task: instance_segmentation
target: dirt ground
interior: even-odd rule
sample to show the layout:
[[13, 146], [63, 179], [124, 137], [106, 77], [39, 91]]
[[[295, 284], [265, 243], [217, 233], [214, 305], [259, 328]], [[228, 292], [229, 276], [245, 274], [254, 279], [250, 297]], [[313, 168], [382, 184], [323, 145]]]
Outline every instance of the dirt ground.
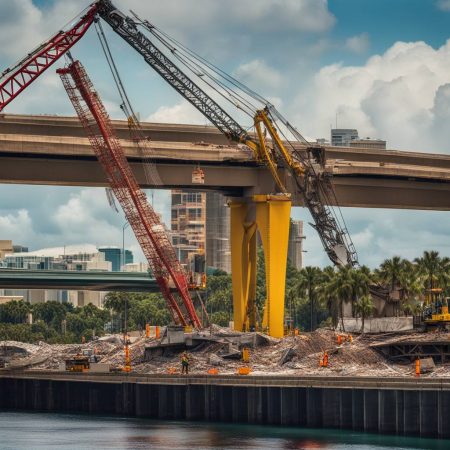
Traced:
[[[215, 327], [211, 334], [208, 330], [203, 334], [214, 341], [206, 341], [196, 349], [188, 350], [190, 362], [190, 372], [194, 374], [206, 374], [209, 369], [216, 368], [220, 374], [236, 374], [240, 367], [249, 366], [253, 375], [277, 375], [366, 376], [414, 376], [414, 364], [395, 364], [387, 360], [370, 346], [373, 344], [411, 339], [416, 340], [449, 340], [449, 333], [429, 333], [387, 334], [352, 336], [352, 343], [347, 340], [338, 345], [336, 332], [328, 329], [320, 329], [311, 333], [304, 333], [279, 339], [268, 338], [250, 350], [250, 360], [247, 365], [240, 360], [226, 359], [222, 357], [225, 348], [232, 347], [237, 350], [236, 340], [243, 336], [248, 338], [251, 334], [236, 333], [226, 329]], [[0, 359], [3, 351], [10, 366], [47, 370], [58, 370], [65, 360], [90, 348], [98, 357], [100, 362], [109, 364], [113, 368], [121, 368], [124, 364], [124, 351], [121, 337], [117, 335], [84, 344], [52, 345], [41, 342], [35, 345], [16, 342], [0, 341]], [[136, 337], [130, 345], [131, 364], [133, 372], [145, 374], [179, 372], [181, 368], [179, 350], [166, 352], [162, 355], [153, 357], [149, 361], [144, 360], [145, 347], [159, 344], [154, 338]], [[423, 376], [432, 377], [450, 377], [450, 364], [438, 365], [434, 371]], [[325, 350], [328, 354], [328, 367], [320, 367], [319, 362]], [[283, 364], [279, 363], [288, 350], [291, 357]]]

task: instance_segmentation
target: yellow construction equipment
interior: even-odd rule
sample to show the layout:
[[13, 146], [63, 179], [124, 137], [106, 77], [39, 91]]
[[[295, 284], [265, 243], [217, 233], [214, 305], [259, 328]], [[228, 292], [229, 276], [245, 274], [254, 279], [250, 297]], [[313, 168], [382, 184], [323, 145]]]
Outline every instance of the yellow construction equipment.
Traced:
[[443, 296], [443, 290], [440, 288], [432, 288], [426, 292], [423, 316], [423, 320], [422, 327], [426, 330], [432, 328], [447, 328], [450, 323], [449, 304], [450, 298]]

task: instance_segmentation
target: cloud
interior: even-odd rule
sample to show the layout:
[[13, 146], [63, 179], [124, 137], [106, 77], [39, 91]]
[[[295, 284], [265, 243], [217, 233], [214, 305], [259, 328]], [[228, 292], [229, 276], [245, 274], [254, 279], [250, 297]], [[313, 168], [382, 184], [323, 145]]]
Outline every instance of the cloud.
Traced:
[[[219, 32], [231, 27], [232, 28], [238, 27], [266, 33], [277, 32], [281, 29], [285, 31], [322, 32], [331, 28], [335, 22], [335, 18], [328, 9], [327, 0], [229, 0], [225, 2], [212, 2], [208, 0], [168, 0], [154, 4], [147, 4], [139, 0], [122, 1], [121, 9], [125, 11], [128, 6], [137, 11], [139, 15], [160, 21], [174, 29], [192, 28], [198, 26], [205, 30], [213, 28]], [[178, 19], [183, 16], [182, 22]]]
[[258, 89], [263, 92], [272, 91], [280, 88], [283, 83], [283, 77], [280, 72], [269, 66], [264, 60], [256, 59], [246, 63], [242, 64], [235, 70], [233, 74], [238, 80], [254, 89]]
[[368, 33], [362, 33], [362, 34], [351, 37], [346, 40], [345, 46], [348, 50], [357, 54], [362, 54], [366, 53], [370, 46], [370, 41]]
[[[122, 246], [122, 226], [126, 222], [122, 212], [117, 213], [110, 208], [103, 188], [71, 188], [65, 187], [0, 185], [0, 239], [11, 239], [16, 244], [26, 245], [32, 250], [47, 247], [53, 247], [65, 245], [89, 243], [99, 246], [103, 245]], [[163, 215], [163, 219], [170, 227], [170, 194], [166, 191], [154, 190], [154, 204], [155, 210]], [[145, 260], [131, 229], [127, 228], [125, 232], [125, 239], [126, 247], [132, 249], [136, 259], [141, 262]], [[152, 201], [152, 197], [147, 191], [148, 199]]]
[[28, 234], [32, 237], [35, 235], [32, 224], [32, 220], [27, 210], [23, 209], [19, 209], [13, 213], [4, 215], [0, 215], [0, 235], [5, 237], [1, 239], [14, 240], [12, 241], [16, 242], [20, 239], [24, 232]]
[[[434, 211], [418, 211], [378, 209], [342, 208], [349, 232], [357, 250], [360, 264], [375, 268], [384, 260], [397, 255], [411, 260], [419, 256], [426, 250], [438, 250], [442, 256], [450, 256], [450, 243], [448, 227], [448, 212]], [[306, 237], [304, 248], [307, 252], [304, 258], [304, 264], [323, 267], [331, 264], [324, 251], [317, 232], [310, 226], [305, 224], [313, 221], [307, 209], [301, 208], [293, 208], [293, 218], [305, 221], [304, 233]]]
[[193, 106], [185, 100], [183, 100], [172, 106], [163, 106], [157, 109], [158, 110], [151, 115], [145, 120], [149, 122], [162, 123], [193, 124], [199, 124], [204, 125], [207, 121], [203, 115]]
[[441, 10], [446, 12], [450, 11], [450, 0], [440, 0], [436, 2], [436, 4], [437, 8]]
[[450, 99], [447, 86], [450, 81], [450, 40], [441, 47], [435, 49], [423, 42], [397, 42], [383, 54], [372, 56], [363, 66], [346, 66], [341, 63], [325, 66], [315, 75], [312, 85], [299, 93], [297, 100], [290, 105], [296, 123], [303, 124], [301, 129], [310, 135], [327, 136], [329, 132], [329, 124], [334, 122], [335, 113], [338, 113], [338, 126], [344, 128], [357, 128], [361, 136], [387, 139], [388, 147], [431, 152], [443, 152], [450, 153], [450, 143], [446, 129], [441, 126], [447, 119], [450, 103]]

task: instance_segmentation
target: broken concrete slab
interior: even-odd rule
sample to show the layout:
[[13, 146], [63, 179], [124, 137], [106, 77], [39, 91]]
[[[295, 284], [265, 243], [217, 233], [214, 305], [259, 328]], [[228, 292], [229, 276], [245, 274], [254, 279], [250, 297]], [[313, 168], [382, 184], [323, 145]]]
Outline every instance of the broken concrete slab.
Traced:
[[295, 348], [291, 347], [283, 351], [282, 355], [278, 363], [278, 366], [282, 366], [286, 363], [292, 360], [293, 357], [296, 356], [296, 352]]
[[427, 357], [429, 358], [424, 358], [420, 360], [420, 372], [421, 374], [433, 372], [434, 371], [436, 367], [434, 361], [432, 357]]

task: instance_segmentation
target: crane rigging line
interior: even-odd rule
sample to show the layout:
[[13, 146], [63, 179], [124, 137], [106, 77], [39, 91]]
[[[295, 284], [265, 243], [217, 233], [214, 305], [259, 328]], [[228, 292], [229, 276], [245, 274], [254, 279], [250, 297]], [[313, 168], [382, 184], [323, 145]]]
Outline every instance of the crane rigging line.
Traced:
[[251, 97], [259, 102], [263, 105], [269, 104], [270, 102], [262, 96], [235, 78], [194, 51], [185, 46], [179, 41], [174, 38], [146, 20], [140, 19], [132, 10], [131, 12], [141, 23], [150, 32], [155, 35], [159, 33], [189, 54], [209, 68], [214, 72], [230, 82]]
[[163, 184], [153, 160], [154, 156], [147, 137], [145, 135], [138, 118], [130, 101], [119, 73], [104, 32], [100, 22], [95, 23], [97, 35], [120, 97], [122, 102], [120, 106], [125, 115], [128, 120], [130, 132], [137, 135], [134, 140], [141, 154], [146, 180], [149, 185], [160, 186]]
[[[246, 114], [253, 119], [255, 109], [257, 108], [239, 94], [231, 89], [218, 79], [203, 69], [205, 68], [189, 56], [180, 52], [172, 46], [162, 37], [157, 34], [152, 33], [155, 37], [158, 40], [172, 53], [174, 57], [186, 67], [197, 77], [214, 91], [227, 101], [231, 103], [236, 108], [241, 110]], [[236, 101], [235, 103], [215, 86], [212, 83], [215, 83], [221, 87], [232, 98]], [[207, 81], [205, 80], [203, 75], [210, 79], [211, 83]], [[200, 75], [196, 69], [196, 68], [204, 72]]]
[[[243, 95], [245, 95], [259, 103], [263, 104], [268, 111], [268, 115], [274, 123], [281, 122], [295, 139], [308, 147], [312, 146], [282, 115], [270, 102], [246, 86], [175, 39], [149, 22], [139, 18], [133, 11], [132, 13], [137, 20], [136, 24], [140, 25], [153, 35], [170, 53], [196, 76], [218, 93], [235, 107], [242, 110], [246, 107], [250, 109], [252, 117], [256, 113], [257, 107]], [[322, 232], [328, 231], [333, 233], [333, 241], [337, 243], [341, 242], [348, 250], [347, 262], [353, 265], [357, 263], [357, 258], [354, 246], [348, 234], [348, 230], [334, 190], [332, 185], [321, 177], [308, 157], [304, 157], [295, 147], [282, 128], [278, 124], [278, 129], [289, 147], [292, 155], [299, 159], [312, 177], [314, 186], [302, 185], [297, 179], [297, 185], [304, 196], [311, 195], [317, 190], [316, 196], [306, 200], [319, 202], [320, 206], [319, 210], [310, 209], [316, 223], [315, 227], [322, 227]], [[229, 98], [211, 84], [215, 83], [228, 94]], [[321, 235], [322, 243], [326, 242]], [[210, 82], [206, 81], [205, 77], [209, 78]], [[320, 204], [324, 202], [328, 205]], [[324, 245], [329, 249], [329, 245]]]
[[[142, 26], [147, 30], [168, 48], [174, 54], [177, 52], [184, 53], [186, 57], [196, 61], [198, 66], [210, 70], [220, 77], [224, 79], [245, 93], [250, 97], [265, 106], [269, 102], [261, 96], [213, 64], [166, 33], [162, 30], [145, 20], [140, 19], [133, 11], [130, 12], [139, 20], [138, 24]], [[248, 103], [248, 100], [235, 92], [235, 94]], [[207, 70], [204, 72], [210, 77], [212, 77]], [[173, 45], [168, 44], [167, 41], [171, 42]], [[221, 83], [217, 78], [213, 77], [216, 80]], [[256, 109], [255, 105], [251, 106]]]

